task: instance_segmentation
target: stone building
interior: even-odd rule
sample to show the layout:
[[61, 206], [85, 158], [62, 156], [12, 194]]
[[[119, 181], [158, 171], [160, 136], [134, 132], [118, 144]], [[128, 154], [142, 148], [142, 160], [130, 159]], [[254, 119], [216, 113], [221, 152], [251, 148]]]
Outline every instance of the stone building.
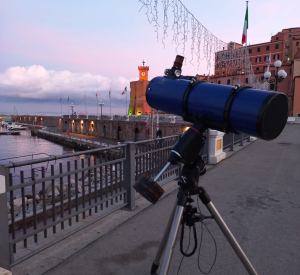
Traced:
[[147, 104], [145, 96], [146, 88], [149, 82], [148, 79], [148, 75], [149, 67], [144, 65], [145, 62], [143, 60], [143, 66], [139, 66], [138, 68], [139, 72], [139, 80], [130, 82], [130, 101], [129, 106], [128, 115], [140, 115], [151, 114], [151, 107]]
[[[297, 53], [300, 47], [300, 28], [289, 28], [283, 30], [272, 36], [270, 42], [264, 42], [259, 44], [247, 45], [247, 49], [254, 73], [257, 80], [261, 83], [265, 83], [264, 74], [267, 71], [269, 55], [271, 52], [271, 62], [269, 71], [271, 72], [271, 78], [274, 78], [276, 70], [273, 63], [277, 60], [281, 60], [283, 65], [279, 68], [285, 70], [287, 76], [278, 86], [278, 91], [283, 93], [288, 97], [290, 105], [290, 116], [300, 116], [300, 102], [298, 103], [297, 98], [300, 97], [299, 76], [298, 70], [297, 70], [299, 57]], [[249, 81], [247, 74], [245, 77], [243, 65], [237, 69], [232, 62], [231, 58], [226, 56], [225, 48], [224, 51], [216, 52], [215, 55], [215, 74], [211, 76], [209, 82], [217, 84], [228, 85], [235, 85], [236, 81], [242, 85], [246, 85]], [[244, 48], [241, 44], [233, 42], [228, 43], [228, 49], [239, 49]], [[275, 84], [273, 83], [268, 86], [270, 91], [275, 91]]]

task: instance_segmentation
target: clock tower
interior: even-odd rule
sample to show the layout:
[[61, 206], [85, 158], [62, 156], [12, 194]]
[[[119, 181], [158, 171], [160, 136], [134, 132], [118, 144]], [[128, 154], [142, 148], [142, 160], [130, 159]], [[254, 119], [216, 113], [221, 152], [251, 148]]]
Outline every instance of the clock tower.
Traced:
[[130, 102], [129, 106], [128, 115], [144, 115], [151, 114], [151, 109], [149, 105], [147, 104], [145, 96], [147, 86], [149, 82], [148, 79], [148, 74], [149, 68], [148, 66], [144, 66], [145, 62], [143, 60], [143, 66], [138, 66], [139, 74], [139, 80], [130, 82]]
[[148, 74], [149, 68], [148, 66], [144, 66], [144, 62], [145, 63], [143, 60], [142, 64], [143, 62], [143, 66], [138, 66], [139, 72], [139, 80], [142, 81], [148, 81]]

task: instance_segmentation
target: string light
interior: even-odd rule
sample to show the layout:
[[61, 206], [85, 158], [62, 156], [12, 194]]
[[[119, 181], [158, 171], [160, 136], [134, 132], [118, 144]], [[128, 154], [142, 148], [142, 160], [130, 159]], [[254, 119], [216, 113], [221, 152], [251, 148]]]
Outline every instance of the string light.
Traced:
[[[247, 85], [251, 85], [253, 88], [267, 90], [269, 83], [259, 83], [253, 71], [248, 53], [244, 47], [233, 49], [226, 43], [214, 35], [199, 22], [195, 17], [185, 6], [180, 0], [161, 0], [163, 13], [162, 30], [162, 43], [165, 48], [165, 41], [168, 36], [169, 22], [168, 11], [171, 10], [173, 21], [171, 28], [173, 32], [172, 42], [176, 47], [176, 53], [185, 56], [187, 42], [189, 37], [191, 42], [191, 47], [190, 49], [191, 57], [189, 61], [193, 66], [196, 60], [199, 69], [201, 61], [205, 59], [208, 71], [215, 64], [215, 70], [217, 71], [222, 67], [222, 76], [238, 76], [238, 74], [243, 68], [245, 73], [248, 77], [248, 81]], [[144, 8], [149, 24], [154, 24], [154, 29], [157, 35], [157, 41], [159, 41], [159, 31], [158, 0], [138, 0], [142, 5], [140, 11]]]

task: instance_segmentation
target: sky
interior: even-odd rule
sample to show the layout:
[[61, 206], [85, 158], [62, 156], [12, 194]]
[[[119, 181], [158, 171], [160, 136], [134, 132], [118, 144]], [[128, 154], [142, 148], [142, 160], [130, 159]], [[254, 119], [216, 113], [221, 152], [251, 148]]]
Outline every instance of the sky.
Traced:
[[[138, 66], [142, 66], [142, 60], [149, 69], [149, 79], [163, 74], [164, 69], [171, 67], [177, 53], [186, 56], [182, 74], [192, 75], [213, 73], [213, 67], [208, 67], [206, 60], [201, 60], [200, 65], [192, 60], [191, 49], [191, 40], [189, 34], [184, 53], [182, 45], [178, 47], [172, 42], [172, 10], [168, 9], [168, 22], [167, 37], [163, 43], [163, 1], [158, 0], [158, 28], [148, 22], [145, 8], [142, 3], [151, 0], [108, 0], [87, 0], [83, 1], [71, 0], [60, 1], [56, 0], [0, 0], [0, 114], [14, 114], [14, 106], [19, 114], [42, 114], [53, 115], [68, 114], [70, 102], [75, 104], [75, 111], [96, 114], [97, 110], [96, 92], [99, 100], [104, 100], [103, 114], [109, 114], [111, 105], [113, 114], [126, 114], [126, 95], [121, 95], [125, 87], [130, 91], [130, 81], [138, 80]], [[241, 42], [246, 6], [246, 2], [239, 0], [220, 1], [182, 0], [182, 2], [201, 24], [219, 39], [227, 43], [231, 41]], [[248, 44], [255, 44], [269, 41], [271, 36], [285, 28], [300, 27], [300, 20], [297, 11], [298, 0], [288, 0], [285, 5], [277, 0], [250, 0], [249, 5], [249, 17]], [[127, 104], [129, 104], [129, 93], [127, 93]], [[111, 99], [108, 95], [111, 88]]]

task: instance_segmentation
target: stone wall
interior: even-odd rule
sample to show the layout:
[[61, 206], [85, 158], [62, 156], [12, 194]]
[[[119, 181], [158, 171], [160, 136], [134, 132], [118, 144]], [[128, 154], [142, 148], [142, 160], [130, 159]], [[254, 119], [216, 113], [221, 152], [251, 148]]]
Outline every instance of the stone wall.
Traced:
[[[72, 119], [64, 118], [62, 124], [64, 128], [67, 123], [67, 128], [69, 129], [70, 133], [74, 133], [88, 135], [96, 136], [100, 138], [103, 138], [115, 140], [122, 142], [123, 141], [137, 141], [146, 140], [152, 138], [152, 125], [150, 121], [149, 126], [149, 130], [147, 130], [147, 122], [120, 121], [112, 120], [98, 120], [74, 118]], [[164, 137], [174, 135], [179, 133], [183, 133], [190, 124], [186, 123], [173, 123], [160, 123], [160, 128]], [[156, 138], [156, 123], [153, 123], [153, 137]]]
[[13, 120], [16, 122], [17, 122], [34, 125], [40, 125], [50, 127], [61, 127], [62, 118], [57, 116], [37, 116], [25, 115], [21, 115], [19, 116], [14, 116]]
[[[144, 121], [131, 121], [105, 120], [106, 119], [98, 120], [94, 120], [90, 118], [78, 118], [74, 117], [73, 119], [68, 118], [64, 118], [62, 124], [62, 129], [68, 129], [72, 133], [95, 136], [100, 138], [104, 138], [109, 139], [120, 141], [129, 141], [146, 140], [152, 138], [152, 125], [150, 121], [149, 126], [149, 130], [147, 130], [147, 123]], [[184, 132], [189, 125], [189, 124], [184, 122], [178, 123], [160, 123], [160, 128], [164, 137], [169, 136], [175, 135]], [[153, 137], [156, 138], [156, 123], [153, 123]]]
[[[152, 123], [149, 121], [149, 130], [147, 130], [147, 123], [144, 121], [126, 121], [124, 116], [118, 119], [110, 120], [109, 117], [103, 117], [103, 119], [98, 119], [97, 116], [89, 116], [89, 119], [84, 116], [70, 116], [66, 115], [62, 117], [48, 116], [34, 116], [25, 115], [21, 116], [15, 117], [15, 121], [27, 124], [46, 126], [49, 127], [58, 127], [65, 131], [69, 130], [70, 133], [74, 133], [86, 135], [97, 136], [95, 137], [110, 139], [122, 142], [123, 141], [137, 141], [152, 139]], [[170, 119], [161, 117], [160, 120], [160, 129], [162, 132], [163, 137], [174, 135], [179, 133], [183, 133], [190, 124], [181, 120], [176, 123], [170, 123]], [[156, 119], [154, 119], [153, 126], [153, 137], [156, 138]], [[104, 132], [104, 125], [106, 130]]]

